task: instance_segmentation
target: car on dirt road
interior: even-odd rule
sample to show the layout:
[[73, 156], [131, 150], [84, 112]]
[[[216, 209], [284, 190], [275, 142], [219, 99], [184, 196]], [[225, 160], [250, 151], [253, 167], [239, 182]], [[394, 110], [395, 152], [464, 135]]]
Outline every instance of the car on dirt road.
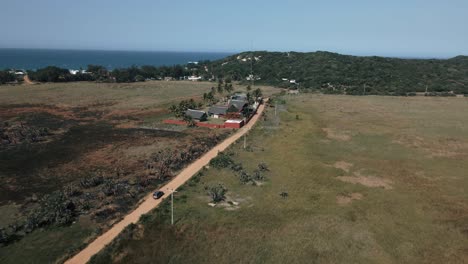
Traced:
[[154, 199], [158, 199], [162, 197], [164, 194], [164, 192], [162, 191], [157, 191], [153, 193], [153, 197]]

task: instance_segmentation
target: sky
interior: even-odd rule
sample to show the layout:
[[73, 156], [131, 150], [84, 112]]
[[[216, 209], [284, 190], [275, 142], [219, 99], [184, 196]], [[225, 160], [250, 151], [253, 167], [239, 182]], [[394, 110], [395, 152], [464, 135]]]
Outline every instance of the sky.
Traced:
[[290, 0], [286, 1], [266, 0], [237, 0], [233, 1], [219, 0], [171, 0], [28, 0], [14, 1], [0, 0], [0, 48], [92, 49], [105, 50], [179, 51], [237, 52], [251, 50], [286, 51], [298, 51], [305, 52], [321, 50], [345, 54], [405, 57], [450, 57], [458, 55], [468, 55], [468, 0], [394, 0], [390, 1], [372, 0]]

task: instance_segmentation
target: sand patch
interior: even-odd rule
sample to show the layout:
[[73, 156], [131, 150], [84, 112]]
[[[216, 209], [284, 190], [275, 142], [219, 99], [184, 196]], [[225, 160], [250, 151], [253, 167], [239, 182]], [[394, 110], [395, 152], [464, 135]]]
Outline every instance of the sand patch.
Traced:
[[426, 152], [428, 157], [433, 158], [441, 158], [439, 157], [451, 158], [463, 156], [466, 156], [468, 152], [468, 143], [460, 139], [454, 138], [441, 138], [433, 140], [425, 140], [424, 138], [417, 136], [405, 135], [401, 135], [397, 138], [391, 142], [402, 145], [409, 148], [418, 149]]
[[338, 179], [344, 182], [346, 182], [356, 184], [360, 184], [368, 187], [372, 187], [374, 188], [378, 187], [386, 189], [392, 189], [392, 181], [385, 179], [373, 176], [364, 176], [358, 173], [354, 173], [354, 176], [342, 176], [338, 177]]
[[336, 131], [330, 128], [322, 128], [322, 129], [326, 134], [327, 138], [340, 141], [348, 141], [352, 138], [350, 136], [344, 133]]
[[345, 205], [350, 203], [355, 200], [361, 200], [363, 197], [363, 195], [359, 193], [352, 193], [350, 194], [342, 195], [338, 195], [336, 198], [338, 204], [341, 205]]
[[337, 162], [332, 166], [338, 169], [340, 169], [346, 172], [349, 172], [351, 168], [353, 165], [354, 164], [350, 163], [344, 161], [339, 161]]

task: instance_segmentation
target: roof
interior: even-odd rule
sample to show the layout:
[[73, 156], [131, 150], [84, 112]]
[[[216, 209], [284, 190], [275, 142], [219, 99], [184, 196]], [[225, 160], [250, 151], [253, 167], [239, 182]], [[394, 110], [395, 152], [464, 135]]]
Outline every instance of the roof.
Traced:
[[226, 120], [225, 123], [241, 123], [244, 121], [242, 120]]
[[233, 106], [239, 110], [239, 111], [243, 109], [246, 104], [247, 106], [247, 102], [243, 100], [230, 100], [229, 104], [229, 108], [231, 106]]
[[188, 116], [192, 117], [194, 119], [200, 119], [204, 117], [205, 114], [206, 116], [206, 112], [198, 110], [189, 109], [184, 113]]
[[237, 93], [232, 96], [231, 97], [232, 100], [242, 100], [246, 101], [247, 99], [247, 95], [244, 93]]
[[220, 115], [218, 114], [224, 115], [226, 114], [228, 107], [226, 106], [213, 106], [209, 108], [208, 112], [209, 114]]

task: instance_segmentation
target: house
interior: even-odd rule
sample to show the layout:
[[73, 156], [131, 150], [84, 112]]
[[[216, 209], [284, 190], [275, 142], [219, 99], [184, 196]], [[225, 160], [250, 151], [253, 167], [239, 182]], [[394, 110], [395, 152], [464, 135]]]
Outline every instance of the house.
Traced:
[[248, 105], [247, 101], [243, 100], [230, 100], [228, 106], [227, 112], [235, 112], [239, 113], [243, 111], [244, 108], [248, 106]]
[[202, 79], [202, 77], [198, 76], [192, 76], [188, 77], [188, 80], [191, 81], [198, 81]]
[[207, 116], [206, 112], [198, 110], [188, 109], [185, 113], [186, 115], [191, 117], [194, 120], [202, 121], [206, 121], [207, 120]]
[[240, 100], [247, 101], [247, 95], [244, 93], [238, 93], [234, 94], [232, 97], [231, 95], [231, 100]]
[[75, 75], [81, 71], [79, 70], [77, 70], [69, 69], [69, 73], [73, 75]]
[[228, 108], [228, 106], [211, 106], [208, 111], [208, 115], [212, 116], [214, 118], [219, 118], [226, 115]]
[[226, 122], [225, 120], [224, 127], [227, 128], [238, 128], [236, 129], [243, 127], [244, 125], [244, 120], [227, 120]]

